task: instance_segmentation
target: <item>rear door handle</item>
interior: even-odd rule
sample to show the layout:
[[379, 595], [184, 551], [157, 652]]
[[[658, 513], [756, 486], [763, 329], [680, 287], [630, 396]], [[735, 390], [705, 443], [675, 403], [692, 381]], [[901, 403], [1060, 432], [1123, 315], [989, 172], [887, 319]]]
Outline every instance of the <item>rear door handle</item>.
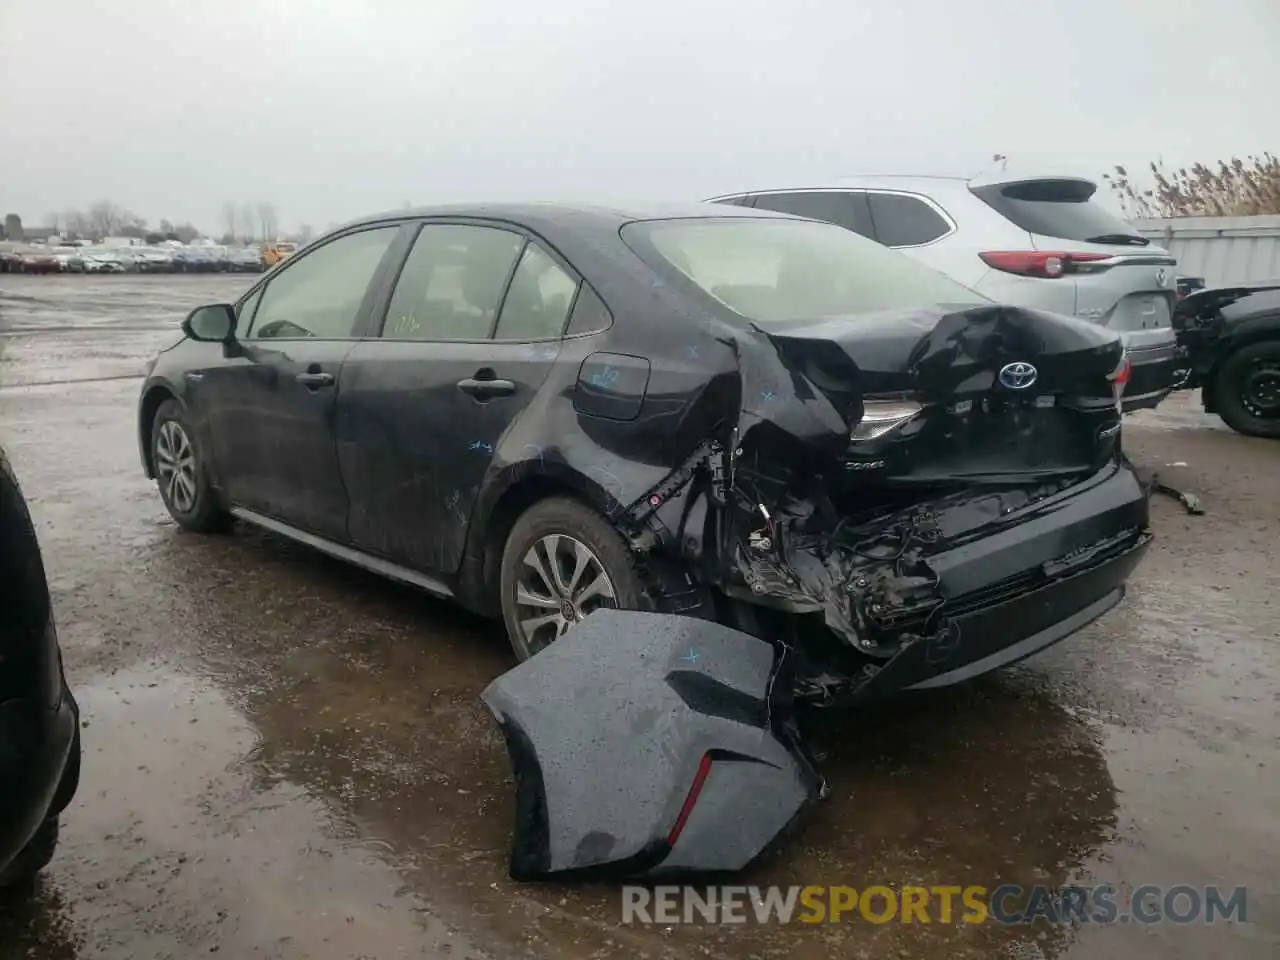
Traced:
[[296, 375], [296, 381], [311, 390], [332, 386], [336, 380], [332, 374], [323, 372], [304, 372]]
[[464, 392], [478, 399], [488, 399], [493, 397], [508, 396], [513, 395], [516, 391], [516, 386], [513, 381], [502, 379], [479, 379], [469, 378], [458, 382], [457, 387]]

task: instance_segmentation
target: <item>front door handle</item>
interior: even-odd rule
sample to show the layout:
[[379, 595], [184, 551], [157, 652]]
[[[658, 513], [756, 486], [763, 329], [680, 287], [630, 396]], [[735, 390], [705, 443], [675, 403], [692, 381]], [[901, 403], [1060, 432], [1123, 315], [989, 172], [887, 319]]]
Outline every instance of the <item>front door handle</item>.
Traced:
[[336, 380], [332, 374], [323, 372], [304, 372], [296, 375], [296, 381], [308, 389], [313, 390], [332, 386]]
[[509, 396], [516, 392], [516, 386], [513, 381], [502, 379], [479, 379], [469, 378], [458, 382], [457, 386], [462, 391], [480, 400], [486, 400], [494, 397]]

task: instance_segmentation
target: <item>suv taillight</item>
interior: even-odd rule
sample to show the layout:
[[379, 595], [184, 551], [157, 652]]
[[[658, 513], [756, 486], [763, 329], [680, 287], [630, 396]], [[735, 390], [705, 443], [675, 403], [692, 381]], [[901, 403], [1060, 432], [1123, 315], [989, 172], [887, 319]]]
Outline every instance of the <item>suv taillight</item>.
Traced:
[[1094, 272], [1104, 268], [1098, 262], [1112, 259], [1110, 254], [1092, 253], [1035, 251], [987, 251], [978, 255], [990, 267], [1009, 273], [1032, 277], [1054, 279], [1070, 274]]

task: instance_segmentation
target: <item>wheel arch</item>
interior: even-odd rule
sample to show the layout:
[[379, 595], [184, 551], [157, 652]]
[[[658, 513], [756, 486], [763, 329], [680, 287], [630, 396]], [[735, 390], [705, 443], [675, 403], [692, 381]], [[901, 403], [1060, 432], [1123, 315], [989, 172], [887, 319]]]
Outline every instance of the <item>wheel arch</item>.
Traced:
[[155, 467], [153, 453], [152, 432], [156, 414], [160, 406], [168, 400], [174, 400], [181, 404], [181, 400], [170, 386], [163, 382], [157, 382], [146, 387], [140, 402], [138, 418], [138, 432], [139, 446], [145, 473], [149, 479], [155, 479]]
[[607, 520], [607, 513], [601, 509], [600, 491], [591, 491], [589, 481], [573, 474], [546, 473], [533, 474], [514, 480], [499, 493], [491, 506], [483, 512], [483, 523], [473, 525], [470, 537], [472, 544], [460, 586], [461, 599], [474, 611], [487, 616], [501, 616], [500, 577], [503, 550], [510, 532], [521, 515], [537, 503], [557, 496], [576, 501], [598, 512]]

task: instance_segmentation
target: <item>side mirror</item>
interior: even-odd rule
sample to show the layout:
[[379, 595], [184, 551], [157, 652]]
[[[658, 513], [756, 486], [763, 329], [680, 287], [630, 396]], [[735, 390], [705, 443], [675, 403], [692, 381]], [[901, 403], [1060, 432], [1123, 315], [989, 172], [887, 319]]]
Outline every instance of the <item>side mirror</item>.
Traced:
[[228, 304], [214, 304], [195, 308], [183, 321], [182, 328], [186, 336], [195, 341], [207, 342], [228, 343], [234, 339], [236, 320], [234, 308]]

